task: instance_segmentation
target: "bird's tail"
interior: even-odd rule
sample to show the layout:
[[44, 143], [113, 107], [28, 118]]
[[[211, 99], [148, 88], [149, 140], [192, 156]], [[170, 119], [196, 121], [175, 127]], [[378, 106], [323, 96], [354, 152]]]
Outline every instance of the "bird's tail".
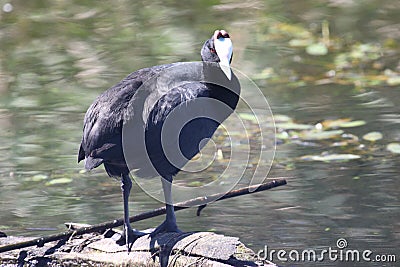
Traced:
[[85, 160], [85, 167], [87, 170], [91, 170], [97, 167], [103, 163], [103, 159], [101, 158], [95, 158], [88, 156]]

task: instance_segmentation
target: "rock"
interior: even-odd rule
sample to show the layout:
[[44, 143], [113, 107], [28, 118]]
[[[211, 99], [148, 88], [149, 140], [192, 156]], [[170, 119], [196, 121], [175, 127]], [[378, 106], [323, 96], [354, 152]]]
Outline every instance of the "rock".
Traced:
[[[222, 235], [210, 232], [193, 232], [191, 233], [162, 233], [151, 239], [147, 234], [136, 240], [132, 247], [132, 251], [128, 254], [125, 246], [120, 246], [116, 244], [113, 238], [106, 238], [99, 233], [87, 234], [80, 236], [75, 236], [68, 240], [47, 243], [42, 247], [31, 247], [24, 249], [5, 252], [0, 255], [0, 264], [14, 266], [24, 263], [30, 266], [36, 266], [40, 264], [46, 266], [159, 266], [161, 261], [163, 266], [263, 266], [277, 266], [269, 262], [257, 261], [256, 254], [239, 241], [239, 238]], [[4, 245], [28, 240], [31, 238], [11, 237], [0, 238], [0, 245]]]

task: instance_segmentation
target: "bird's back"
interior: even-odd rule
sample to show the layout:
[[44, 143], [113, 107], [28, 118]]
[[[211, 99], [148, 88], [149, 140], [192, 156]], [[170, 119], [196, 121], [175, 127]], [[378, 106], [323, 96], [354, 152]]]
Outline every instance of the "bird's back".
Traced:
[[117, 84], [107, 90], [96, 98], [85, 114], [83, 131], [83, 135], [78, 156], [78, 162], [85, 159], [85, 168], [89, 170], [95, 168], [104, 163], [107, 173], [111, 176], [119, 176], [123, 173], [129, 172], [125, 164], [122, 145], [122, 130], [125, 114], [131, 100], [141, 86], [144, 82], [164, 69], [169, 67], [172, 64], [167, 64], [138, 70], [129, 75]]

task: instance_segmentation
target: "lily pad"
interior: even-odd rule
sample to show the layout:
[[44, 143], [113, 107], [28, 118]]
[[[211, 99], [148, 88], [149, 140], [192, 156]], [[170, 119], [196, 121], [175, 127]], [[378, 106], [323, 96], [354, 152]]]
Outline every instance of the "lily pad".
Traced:
[[362, 126], [366, 124], [367, 123], [363, 120], [356, 120], [354, 121], [350, 121], [341, 123], [339, 126], [340, 127], [345, 128], [349, 128]]
[[309, 39], [291, 39], [289, 42], [289, 46], [294, 47], [305, 47], [310, 45], [311, 44], [311, 40]]
[[330, 120], [326, 120], [322, 122], [322, 126], [325, 128], [348, 128], [361, 126], [366, 124], [367, 123], [363, 120], [357, 120], [351, 121], [351, 119], [349, 118], [340, 118], [342, 119]]
[[301, 157], [302, 160], [311, 161], [318, 161], [329, 162], [333, 162], [342, 161], [340, 162], [357, 159], [361, 158], [361, 156], [353, 154], [328, 154], [326, 155], [308, 155]]
[[328, 128], [326, 129], [333, 128], [339, 128], [341, 125], [350, 121], [350, 118], [340, 118], [342, 119], [330, 120], [325, 120], [321, 123], [323, 127], [324, 128]]
[[391, 86], [395, 86], [400, 85], [400, 76], [396, 76], [392, 77], [389, 77], [387, 80], [387, 84]]
[[396, 154], [400, 154], [400, 143], [389, 143], [386, 148], [387, 148], [387, 150], [391, 152]]
[[72, 179], [70, 178], [56, 178], [58, 179], [54, 179], [50, 181], [45, 184], [47, 186], [62, 184], [66, 184], [72, 182]]
[[290, 116], [279, 114], [274, 114], [273, 118], [275, 122], [275, 123], [282, 122], [291, 122], [292, 120], [292, 118], [288, 117]]
[[244, 120], [248, 120], [253, 122], [257, 122], [257, 118], [254, 114], [250, 113], [240, 113], [238, 114], [240, 118]]
[[216, 159], [219, 160], [223, 160], [224, 158], [223, 153], [221, 149], [218, 149], [217, 152]]
[[48, 178], [48, 176], [44, 174], [37, 174], [35, 175], [29, 179], [30, 181], [37, 182], [44, 180]]
[[285, 140], [289, 139], [290, 135], [289, 137], [289, 134], [285, 131], [277, 133], [276, 132], [275, 137], [278, 139]]
[[204, 185], [204, 183], [200, 181], [193, 181], [189, 183], [188, 182], [187, 186], [192, 187], [200, 187]]
[[370, 132], [362, 136], [364, 137], [361, 137], [365, 140], [372, 142], [382, 139], [383, 137], [382, 133], [378, 132], [374, 131], [376, 132]]
[[329, 131], [303, 131], [299, 136], [301, 139], [306, 140], [319, 140], [330, 139], [342, 134], [343, 134], [343, 130], [333, 130]]
[[328, 54], [328, 49], [325, 44], [321, 43], [315, 43], [306, 47], [306, 51], [309, 55], [320, 56]]

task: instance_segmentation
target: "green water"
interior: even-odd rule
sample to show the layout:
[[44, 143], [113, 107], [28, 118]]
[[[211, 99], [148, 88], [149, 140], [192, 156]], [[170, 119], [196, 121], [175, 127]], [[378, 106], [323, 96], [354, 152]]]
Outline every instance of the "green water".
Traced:
[[[96, 96], [134, 70], [154, 65], [182, 61], [199, 60], [199, 51], [203, 43], [217, 27], [230, 31], [234, 45], [233, 66], [254, 79], [268, 100], [274, 114], [286, 115], [300, 123], [313, 125], [330, 119], [349, 118], [367, 122], [362, 126], [343, 130], [360, 138], [351, 148], [332, 147], [333, 140], [306, 142], [302, 139], [278, 140], [276, 155], [269, 177], [290, 176], [287, 186], [275, 190], [215, 203], [206, 208], [200, 217], [196, 217], [194, 208], [177, 213], [179, 228], [188, 231], [213, 231], [238, 237], [256, 251], [267, 245], [274, 249], [298, 249], [335, 247], [337, 238], [346, 238], [351, 249], [369, 250], [383, 254], [396, 254], [400, 245], [399, 194], [400, 155], [387, 151], [386, 144], [400, 141], [400, 94], [398, 78], [400, 70], [399, 3], [391, 1], [242, 1], [235, 2], [213, 1], [76, 1], [13, 1], [11, 13], [0, 10], [0, 230], [10, 235], [38, 236], [65, 229], [62, 223], [70, 221], [93, 224], [122, 217], [122, 201], [118, 182], [107, 177], [102, 167], [90, 173], [82, 173], [83, 165], [76, 162], [85, 112]], [[131, 213], [139, 213], [162, 205], [135, 187], [131, 195]], [[326, 152], [359, 154], [361, 159], [344, 162], [301, 161], [303, 155], [318, 155]], [[329, 51], [326, 55], [310, 55], [303, 46], [293, 46], [293, 40], [327, 44]], [[375, 142], [364, 141], [361, 136], [372, 131], [381, 131], [383, 138]], [[162, 218], [136, 223], [137, 228], [155, 227]], [[323, 261], [318, 266], [350, 266], [356, 264]], [[210, 177], [217, 176], [221, 170], [214, 168], [205, 174]], [[176, 180], [191, 179], [186, 173]], [[0, 1], [0, 5], [7, 11], [6, 1]], [[329, 81], [333, 69], [337, 75]], [[367, 266], [383, 266], [376, 262]]]

